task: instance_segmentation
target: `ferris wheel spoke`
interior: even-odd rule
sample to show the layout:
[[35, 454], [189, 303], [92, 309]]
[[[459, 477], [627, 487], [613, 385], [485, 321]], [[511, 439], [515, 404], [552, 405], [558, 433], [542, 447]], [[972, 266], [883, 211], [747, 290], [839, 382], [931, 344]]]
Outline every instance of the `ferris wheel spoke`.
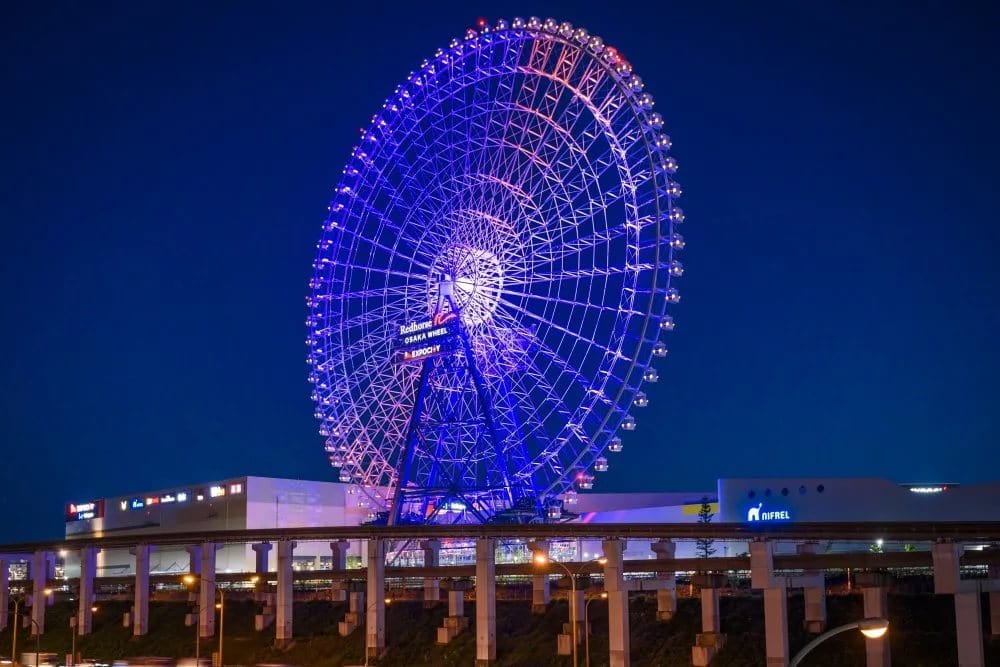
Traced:
[[[604, 247], [609, 248], [611, 244], [616, 242], [625, 237], [632, 232], [630, 224], [624, 223], [594, 232], [586, 236], [571, 240], [565, 240], [561, 245], [557, 245], [553, 242], [538, 248], [532, 257], [533, 262], [523, 273], [510, 276], [512, 280], [519, 284], [531, 281], [534, 274], [542, 269], [579, 256], [583, 253]], [[518, 276], [523, 276], [520, 281]]]
[[[560, 354], [550, 347], [548, 343], [536, 336], [533, 340], [533, 345], [537, 346], [538, 353], [546, 357], [550, 364], [554, 365], [559, 372], [572, 380], [582, 388], [588, 391], [592, 391], [592, 386], [597, 380], [585, 378], [575, 366], [567, 362]], [[518, 324], [513, 319], [501, 315], [501, 319], [505, 319], [508, 325], [515, 328]], [[498, 309], [497, 314], [502, 313]]]
[[[572, 487], [574, 475], [586, 471], [627, 409], [648, 348], [632, 341], [654, 316], [651, 306], [663, 264], [658, 248], [669, 205], [653, 140], [661, 121], [649, 113], [651, 102], [617, 55], [562, 25], [517, 24], [457, 39], [402, 83], [363, 133], [335, 193], [310, 284], [309, 358], [318, 416], [344, 478], [359, 484], [359, 504], [376, 511], [386, 508], [396, 484], [424, 490], [431, 503], [450, 496], [484, 503], [476, 515], [486, 516], [506, 506], [500, 492], [513, 484], [544, 502]], [[423, 366], [396, 363], [399, 324], [425, 320], [433, 311], [447, 274], [476, 366], [465, 365], [462, 352], [446, 354]], [[415, 409], [421, 368], [433, 368], [436, 388], [418, 400], [429, 402], [417, 420], [421, 432], [411, 476], [398, 480], [398, 464]], [[489, 430], [480, 411], [485, 400], [496, 410]], [[472, 367], [482, 376], [473, 392]]]
[[[543, 316], [528, 310], [522, 309], [521, 311], [524, 316], [536, 321], [555, 331], [558, 331], [576, 340], [585, 344], [593, 349], [610, 354], [618, 354], [615, 350], [609, 348], [593, 339], [588, 338], [579, 333], [573, 331]], [[512, 309], [518, 309], [517, 305], [501, 297], [500, 303]]]
[[536, 460], [529, 466], [529, 470], [532, 474], [545, 465], [553, 465], [565, 458], [565, 450], [573, 441], [578, 445], [574, 450], [573, 458], [577, 458], [581, 454], [593, 449], [593, 444], [590, 438], [583, 430], [581, 425], [575, 421], [570, 411], [566, 406], [564, 397], [560, 397], [542, 372], [530, 365], [526, 373], [544, 393], [547, 400], [553, 403], [556, 407], [555, 412], [566, 422], [559, 432], [540, 453]]
[[592, 311], [598, 314], [612, 314], [616, 316], [624, 315], [629, 316], [639, 316], [645, 314], [637, 310], [619, 304], [603, 305], [585, 301], [569, 301], [559, 298], [529, 293], [515, 292], [505, 289], [501, 292], [509, 296], [511, 295], [526, 299], [531, 299], [537, 301], [553, 304], [569, 306], [576, 310]]
[[[365, 236], [361, 230], [343, 229], [344, 235], [353, 237], [358, 240], [369, 245], [373, 248], [384, 252], [390, 255], [394, 252], [392, 248], [374, 239]], [[427, 268], [426, 264], [414, 258], [410, 258], [414, 265], [423, 268]]]
[[365, 309], [364, 312], [344, 320], [337, 321], [338, 329], [342, 332], [348, 332], [356, 327], [362, 327], [367, 329], [368, 325], [375, 323], [382, 323], [398, 318], [400, 321], [405, 315], [405, 308], [400, 304], [389, 302], [385, 302], [379, 306]]
[[578, 281], [583, 279], [600, 278], [623, 275], [634, 275], [641, 271], [654, 269], [654, 265], [650, 263], [641, 263], [624, 266], [595, 267], [587, 269], [566, 270], [562, 273], [556, 273], [542, 274], [534, 270], [527, 279], [513, 281], [509, 284], [519, 286], [527, 286], [545, 283], [555, 283], [570, 280]]
[[412, 288], [406, 285], [398, 287], [378, 287], [326, 295], [326, 300], [343, 302], [358, 299], [372, 299], [378, 297], [405, 297]]

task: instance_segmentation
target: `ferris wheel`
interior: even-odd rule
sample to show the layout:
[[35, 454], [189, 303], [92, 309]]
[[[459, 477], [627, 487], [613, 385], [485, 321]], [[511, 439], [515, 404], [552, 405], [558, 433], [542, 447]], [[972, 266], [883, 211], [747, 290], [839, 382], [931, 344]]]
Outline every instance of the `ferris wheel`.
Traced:
[[389, 520], [486, 521], [513, 511], [530, 517], [555, 517], [611, 465], [608, 455], [622, 451], [621, 432], [637, 428], [636, 414], [649, 403], [642, 384], [659, 380], [653, 361], [668, 354], [663, 335], [675, 326], [667, 309], [681, 299], [672, 283], [684, 270], [676, 255], [685, 243], [676, 228], [685, 218], [676, 203], [682, 188], [672, 179], [677, 167], [652, 98], [623, 56], [584, 29], [550, 19], [519, 19], [479, 25], [434, 54], [400, 84], [361, 134], [336, 189], [319, 243], [308, 303], [309, 379], [328, 458], [363, 506]]

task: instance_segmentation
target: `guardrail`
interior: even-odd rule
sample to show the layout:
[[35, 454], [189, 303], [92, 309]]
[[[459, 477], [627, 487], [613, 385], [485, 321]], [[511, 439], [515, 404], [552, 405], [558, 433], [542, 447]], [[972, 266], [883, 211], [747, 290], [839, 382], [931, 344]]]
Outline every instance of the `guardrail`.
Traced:
[[0, 545], [0, 554], [9, 555], [91, 546], [101, 548], [122, 548], [144, 543], [166, 546], [205, 543], [251, 543], [287, 540], [307, 541], [375, 539], [484, 538], [511, 539], [517, 538], [538, 539], [616, 538], [627, 539], [694, 539], [701, 538], [747, 540], [851, 540], [873, 542], [877, 539], [912, 542], [945, 540], [984, 543], [1000, 541], [1000, 522], [823, 522], [770, 524], [760, 523], [647, 523], [595, 524], [573, 523], [504, 525], [480, 524], [403, 526], [307, 527], [161, 533], [131, 533]]

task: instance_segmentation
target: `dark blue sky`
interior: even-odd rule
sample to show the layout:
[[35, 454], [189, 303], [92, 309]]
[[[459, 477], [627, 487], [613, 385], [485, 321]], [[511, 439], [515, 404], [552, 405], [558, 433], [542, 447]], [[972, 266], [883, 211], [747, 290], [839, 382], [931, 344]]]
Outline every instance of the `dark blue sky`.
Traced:
[[244, 474], [333, 479], [312, 415], [304, 358], [306, 281], [328, 198], [360, 128], [408, 71], [480, 16], [549, 15], [581, 25], [621, 49], [653, 92], [673, 138], [685, 192], [685, 274], [671, 353], [637, 429], [598, 486], [601, 490], [713, 489], [715, 477], [767, 475], [885, 476], [900, 481], [977, 481], [1000, 478], [1000, 367], [996, 197], [998, 174], [998, 12], [984, 3], [743, 3], [408, 3], [397, 7], [362, 2], [345, 11], [331, 3], [35, 3], [5, 4], [0, 21], [0, 223], [5, 241], [0, 271], [0, 334], [5, 352], [0, 385], [0, 493], [5, 509], [0, 542], [61, 535], [63, 502]]

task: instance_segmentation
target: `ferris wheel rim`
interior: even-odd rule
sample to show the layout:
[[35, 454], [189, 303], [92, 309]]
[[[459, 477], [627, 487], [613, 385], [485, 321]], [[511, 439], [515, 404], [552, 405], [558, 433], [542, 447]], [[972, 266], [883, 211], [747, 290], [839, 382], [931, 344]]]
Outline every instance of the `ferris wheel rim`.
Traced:
[[[661, 178], [654, 168], [655, 152], [650, 137], [650, 133], [644, 126], [646, 119], [634, 103], [628, 103], [628, 110], [632, 121], [640, 130], [637, 134], [651, 173], [648, 179], [654, 190], [653, 202], [657, 242], [653, 244], [652, 275], [649, 288], [650, 297], [646, 299], [639, 334], [640, 345], [647, 340], [651, 321], [657, 313], [662, 314], [665, 310], [665, 300], [662, 307], [657, 307], [658, 300], [654, 294], [666, 290], [670, 283], [670, 277], [661, 261], [661, 234], [659, 226], [667, 220], [662, 202], [666, 201], [666, 212], [672, 208], [671, 197], [661, 196], [658, 186], [661, 180], [670, 181], [667, 177]], [[616, 74], [610, 62], [589, 52], [585, 46], [556, 34], [547, 33], [540, 29], [524, 28], [525, 41], [537, 40], [541, 36], [580, 51], [598, 65], [613, 82], [616, 89], [628, 98], [628, 90]], [[610, 426], [615, 421], [621, 422], [628, 410], [628, 405], [623, 404], [624, 398], [638, 390], [627, 381], [620, 381], [609, 402], [613, 409], [606, 410], [598, 427], [594, 429], [595, 439], [611, 433], [618, 426]], [[586, 457], [594, 458], [593, 447], [579, 447], [569, 467], [577, 468]], [[545, 489], [546, 493], [565, 489], [573, 483], [554, 475]], [[630, 359], [625, 379], [631, 378], [640, 364], [639, 356], [633, 355]], [[661, 272], [668, 276], [664, 282], [659, 279]], [[565, 80], [559, 80], [561, 84], [572, 89]], [[637, 268], [635, 272], [636, 277], [642, 272]], [[387, 224], [383, 219], [379, 224]], [[645, 365], [650, 363], [647, 357]]]

